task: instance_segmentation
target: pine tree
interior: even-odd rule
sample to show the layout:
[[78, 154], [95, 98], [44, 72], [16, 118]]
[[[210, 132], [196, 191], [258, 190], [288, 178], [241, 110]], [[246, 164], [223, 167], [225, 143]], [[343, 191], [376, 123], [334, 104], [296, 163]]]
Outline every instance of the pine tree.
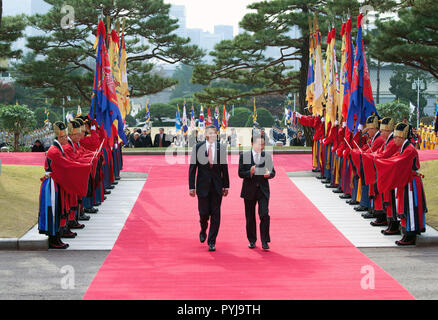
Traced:
[[[35, 15], [28, 18], [29, 24], [33, 27], [44, 32], [42, 36], [28, 37], [28, 46], [38, 56], [33, 62], [18, 65], [18, 80], [21, 84], [35, 88], [45, 88], [49, 97], [54, 98], [54, 103], [60, 105], [63, 97], [71, 96], [70, 102], [73, 106], [78, 104], [85, 105], [91, 101], [91, 97], [96, 53], [93, 47], [99, 17], [107, 24], [106, 17], [110, 17], [112, 29], [116, 29], [116, 21], [126, 20], [125, 31], [126, 48], [128, 55], [127, 63], [128, 69], [128, 82], [131, 88], [131, 97], [137, 97], [157, 93], [176, 84], [176, 80], [163, 77], [153, 71], [154, 64], [158, 61], [173, 64], [180, 63], [190, 64], [195, 63], [204, 55], [203, 51], [193, 45], [189, 45], [189, 39], [179, 37], [174, 32], [178, 27], [176, 19], [171, 19], [169, 15], [170, 4], [166, 4], [161, 0], [72, 0], [67, 3], [75, 9], [71, 21], [66, 18], [66, 13], [62, 13], [62, 9], [65, 4], [65, 0], [44, 0], [52, 6], [49, 12], [43, 15]], [[64, 28], [68, 22], [72, 22], [72, 28]]]
[[399, 20], [392, 19], [388, 20], [377, 20], [376, 25], [378, 32], [377, 36], [373, 37], [370, 48], [373, 55], [383, 61], [401, 64], [429, 72], [434, 78], [438, 79], [438, 8], [436, 0], [411, 0], [409, 6], [401, 9], [397, 12]]

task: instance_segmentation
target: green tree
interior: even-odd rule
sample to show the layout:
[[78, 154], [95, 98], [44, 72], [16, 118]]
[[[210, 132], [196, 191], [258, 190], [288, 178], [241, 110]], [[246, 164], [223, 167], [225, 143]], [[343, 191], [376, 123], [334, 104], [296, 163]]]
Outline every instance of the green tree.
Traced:
[[178, 66], [173, 75], [172, 78], [178, 81], [178, 83], [173, 90], [170, 99], [177, 98], [186, 96], [202, 90], [206, 86], [191, 83], [191, 79], [193, 70], [194, 67], [183, 64]]
[[379, 116], [383, 118], [386, 117], [390, 117], [394, 119], [396, 123], [400, 122], [405, 118], [409, 119], [410, 111], [409, 105], [405, 103], [395, 100], [394, 101], [382, 104], [379, 104], [376, 106]]
[[[154, 125], [163, 125], [164, 121], [165, 123], [164, 118], [174, 118], [176, 114], [176, 106], [168, 105], [170, 104], [158, 103], [154, 103], [156, 104], [151, 104], [149, 107], [151, 119], [153, 121]], [[140, 110], [135, 117], [137, 119], [141, 122], [145, 122], [146, 110], [145, 108], [141, 110]]]
[[116, 2], [112, 0], [71, 0], [68, 4], [75, 8], [73, 28], [63, 28], [61, 22], [66, 14], [61, 12], [61, 8], [65, 5], [65, 0], [44, 0], [53, 6], [47, 14], [41, 15], [37, 14], [28, 18], [29, 25], [46, 33], [41, 36], [28, 37], [28, 46], [34, 53], [43, 58], [18, 66], [18, 81], [25, 86], [47, 89], [49, 97], [55, 98], [54, 104], [60, 105], [63, 97], [70, 96], [72, 105], [85, 105], [90, 103], [94, 74], [94, 64], [96, 53], [93, 46], [99, 15], [103, 12], [106, 17], [110, 17], [112, 24], [125, 18], [126, 24], [125, 28], [128, 73], [128, 81], [131, 87], [131, 96], [136, 97], [157, 93], [176, 84], [176, 80], [164, 78], [152, 71], [155, 61], [159, 61], [172, 64], [181, 62], [187, 64], [196, 63], [204, 55], [203, 51], [193, 45], [189, 45], [189, 39], [177, 36], [174, 31], [178, 28], [177, 20], [169, 17], [170, 4], [166, 4], [161, 0], [120, 0]]
[[[415, 69], [402, 66], [394, 66], [395, 73], [390, 79], [390, 92], [395, 95], [396, 99], [398, 99], [404, 102], [409, 106], [409, 101], [416, 106], [417, 104], [417, 89], [413, 89], [412, 86], [414, 80], [419, 79], [426, 84], [424, 89], [420, 89], [420, 103], [419, 108], [420, 114], [420, 118], [425, 116], [424, 109], [427, 105], [427, 101], [425, 92], [427, 91], [427, 84], [430, 78], [425, 72]], [[417, 110], [414, 110], [413, 115], [411, 121], [416, 124], [417, 114]]]
[[137, 121], [135, 119], [132, 115], [126, 115], [125, 119], [125, 123], [130, 127], [132, 127], [136, 126]]
[[19, 148], [19, 139], [20, 135], [33, 128], [35, 124], [35, 119], [34, 112], [30, 110], [27, 106], [23, 105], [4, 105], [0, 107], [0, 118], [1, 126], [5, 129], [14, 133], [14, 152], [18, 152]]
[[[380, 11], [395, 7], [396, 2], [388, 0], [361, 1], [353, 0], [311, 0], [307, 1], [297, 0], [275, 0], [252, 3], [247, 7], [254, 11], [246, 14], [240, 23], [240, 27], [248, 31], [237, 36], [232, 40], [225, 40], [216, 45], [210, 55], [214, 57], [214, 65], [195, 65], [192, 82], [209, 86], [215, 79], [226, 79], [235, 83], [256, 86], [249, 90], [245, 90], [230, 88], [217, 88], [210, 86], [195, 95], [202, 103], [212, 101], [222, 104], [237, 103], [237, 98], [260, 96], [268, 94], [286, 94], [292, 92], [298, 93], [299, 97], [296, 110], [305, 115], [306, 100], [305, 102], [309, 54], [309, 19], [313, 19], [314, 13], [318, 13], [319, 21], [319, 28], [324, 40], [327, 28], [334, 22], [337, 32], [337, 52], [340, 53], [341, 38], [340, 33], [342, 18], [347, 8], [352, 12], [359, 12], [359, 8], [366, 4], [372, 4], [375, 10]], [[266, 56], [268, 51], [276, 51], [275, 55]], [[294, 68], [294, 62], [298, 62], [300, 69]], [[310, 130], [305, 128], [306, 136], [310, 136]], [[323, 52], [327, 45], [323, 42]]]
[[[33, 110], [35, 117], [36, 122], [35, 123], [35, 128], [40, 128], [44, 126], [45, 124], [46, 116], [45, 111], [45, 107], [38, 107]], [[53, 108], [49, 108], [48, 110], [49, 114], [48, 116], [49, 120], [52, 124], [56, 122], [57, 121], [61, 121], [62, 119], [62, 114], [57, 113]]]
[[251, 115], [251, 111], [248, 108], [244, 107], [238, 107], [234, 109], [234, 115], [231, 115], [229, 119], [228, 126], [231, 127], [245, 127], [249, 117]]
[[[275, 120], [271, 113], [268, 110], [264, 108], [257, 108], [257, 120], [256, 120], [258, 124], [266, 128], [270, 127], [273, 125]], [[250, 114], [245, 125], [247, 127], [252, 127], [253, 125], [253, 120], [252, 113], [250, 110]]]
[[[20, 15], [18, 16], [13, 16], [3, 17], [1, 22], [0, 31], [0, 58], [9, 60], [10, 59], [19, 59], [22, 54], [22, 50], [16, 50], [12, 49], [11, 45], [17, 40], [23, 36], [23, 32], [26, 25], [24, 15]], [[4, 65], [0, 67], [0, 71], [5, 71], [8, 67]]]
[[375, 57], [382, 61], [401, 64], [425, 71], [429, 73], [438, 80], [438, 8], [436, 0], [413, 0], [405, 3], [408, 5], [397, 12], [398, 19], [377, 19], [376, 26], [378, 31], [377, 36], [373, 37], [371, 43], [370, 50]]

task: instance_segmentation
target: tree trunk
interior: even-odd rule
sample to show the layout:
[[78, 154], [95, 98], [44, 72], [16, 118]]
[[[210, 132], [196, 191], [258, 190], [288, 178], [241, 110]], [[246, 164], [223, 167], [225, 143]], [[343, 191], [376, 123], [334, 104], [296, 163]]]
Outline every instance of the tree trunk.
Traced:
[[18, 151], [19, 147], [19, 137], [20, 133], [16, 131], [15, 133], [14, 131], [14, 152], [18, 152], [19, 150]]

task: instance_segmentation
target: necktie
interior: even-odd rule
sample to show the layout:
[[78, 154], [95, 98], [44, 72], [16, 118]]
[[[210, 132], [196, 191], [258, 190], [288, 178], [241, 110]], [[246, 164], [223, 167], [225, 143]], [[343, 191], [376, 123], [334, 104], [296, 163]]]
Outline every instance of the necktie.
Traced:
[[214, 167], [213, 166], [213, 159], [212, 148], [212, 144], [209, 144], [208, 156], [209, 164], [210, 164], [210, 168]]
[[159, 147], [163, 147], [162, 140], [162, 135], [160, 135], [159, 146]]
[[256, 153], [255, 156], [254, 160], [256, 165], [258, 165], [260, 160], [260, 157], [258, 153]]

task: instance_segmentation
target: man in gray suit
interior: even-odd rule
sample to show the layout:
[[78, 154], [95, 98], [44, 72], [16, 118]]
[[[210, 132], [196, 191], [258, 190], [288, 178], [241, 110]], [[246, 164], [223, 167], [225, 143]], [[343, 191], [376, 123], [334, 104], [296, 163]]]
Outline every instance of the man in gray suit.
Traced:
[[269, 180], [275, 177], [275, 171], [271, 154], [264, 151], [265, 143], [265, 135], [254, 135], [251, 139], [252, 147], [251, 151], [245, 152], [240, 155], [238, 173], [240, 178], [243, 178], [241, 197], [244, 198], [246, 222], [246, 231], [250, 249], [255, 248], [255, 244], [257, 239], [255, 211], [256, 204], [258, 203], [258, 211], [260, 219], [260, 235], [263, 249], [269, 249], [270, 236], [269, 232], [270, 226], [270, 219], [268, 206], [270, 197]]

